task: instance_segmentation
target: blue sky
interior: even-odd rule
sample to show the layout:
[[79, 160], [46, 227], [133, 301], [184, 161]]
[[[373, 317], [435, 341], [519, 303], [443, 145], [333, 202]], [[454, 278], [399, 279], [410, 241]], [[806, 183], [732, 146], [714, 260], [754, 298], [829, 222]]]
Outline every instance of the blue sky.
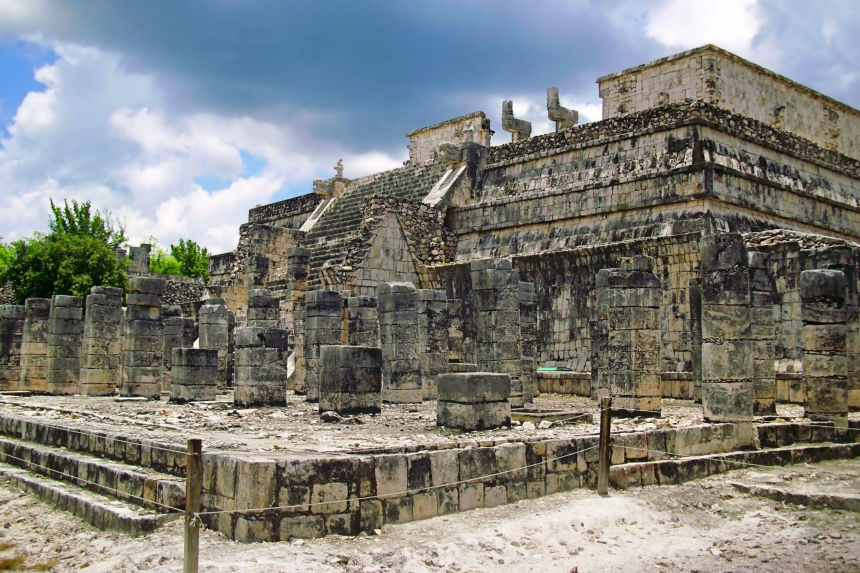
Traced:
[[480, 109], [488, 113], [496, 133], [494, 143], [509, 141], [498, 120], [502, 99], [513, 98], [517, 114], [534, 122], [534, 135], [551, 130], [544, 108], [546, 86], [558, 86], [563, 104], [580, 110], [580, 121], [600, 120], [600, 102], [594, 80], [599, 76], [711, 42], [856, 107], [860, 107], [860, 1], [824, 0], [814, 3], [791, 0], [544, 0], [536, 3], [499, 0], [367, 1], [165, 0], [0, 0], [0, 236], [5, 242], [46, 230], [49, 198], [88, 200], [123, 221], [133, 242], [155, 235], [164, 246], [182, 237], [194, 239], [215, 252], [232, 250], [249, 208], [311, 191], [313, 178], [332, 176], [334, 162], [343, 157], [347, 178], [399, 166], [407, 157], [405, 132]]

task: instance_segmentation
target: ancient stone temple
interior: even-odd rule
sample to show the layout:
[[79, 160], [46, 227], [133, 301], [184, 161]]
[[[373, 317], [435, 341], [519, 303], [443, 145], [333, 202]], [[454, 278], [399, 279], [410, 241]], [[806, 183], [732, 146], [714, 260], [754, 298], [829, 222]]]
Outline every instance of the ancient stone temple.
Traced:
[[[402, 168], [349, 180], [348, 166], [338, 165], [336, 177], [315, 182], [313, 193], [251, 209], [236, 251], [211, 258], [211, 273], [229, 307], [241, 318], [249, 289], [268, 288], [287, 306], [301, 308], [303, 292], [290, 288], [292, 272], [287, 253], [301, 251], [309, 266], [296, 269], [309, 290], [341, 291], [343, 297], [374, 296], [380, 282], [410, 282], [418, 289], [444, 289], [449, 303], [448, 321], [459, 330], [449, 335], [449, 355], [459, 339], [458, 360], [480, 363], [489, 359], [484, 350], [488, 334], [474, 301], [477, 294], [471, 275], [476, 259], [508, 259], [518, 280], [534, 284], [533, 326], [510, 338], [521, 353], [524, 333], [534, 340], [531, 366], [561, 366], [583, 373], [592, 371], [592, 326], [601, 310], [593, 307], [592, 294], [599, 269], [619, 268], [624, 257], [650, 256], [660, 289], [657, 317], [661, 332], [658, 363], [653, 367], [662, 396], [697, 399], [704, 367], [706, 392], [738, 386], [750, 396], [742, 415], [770, 411], [778, 388], [785, 387], [779, 372], [794, 373], [802, 358], [798, 258], [804, 249], [843, 249], [856, 261], [860, 235], [860, 112], [716, 47], [710, 45], [599, 78], [604, 120], [577, 126], [575, 111], [560, 107], [558, 90], [548, 90], [548, 113], [558, 129], [543, 135], [531, 135], [531, 127], [507, 114], [504, 127], [515, 141], [490, 147], [490, 121], [480, 111], [409, 132], [409, 159]], [[707, 366], [718, 348], [709, 332], [701, 343], [701, 325], [729, 303], [697, 300], [702, 276], [700, 239], [729, 232], [738, 234], [747, 251], [761, 253], [742, 264], [747, 284], [740, 313], [757, 321], [752, 333], [737, 333], [754, 353], [743, 381], [733, 382]], [[511, 371], [515, 405], [528, 396], [519, 388], [531, 378]], [[849, 340], [855, 341], [856, 316], [849, 318]], [[706, 365], [700, 364], [701, 344], [707, 345]], [[849, 396], [860, 396], [850, 381]]]

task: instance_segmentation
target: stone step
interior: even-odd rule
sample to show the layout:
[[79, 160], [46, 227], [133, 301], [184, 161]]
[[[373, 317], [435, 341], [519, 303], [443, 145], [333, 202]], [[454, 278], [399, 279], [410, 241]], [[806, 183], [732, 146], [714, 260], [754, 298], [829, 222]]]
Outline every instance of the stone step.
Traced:
[[803, 463], [811, 463], [834, 459], [844, 459], [860, 457], [860, 443], [797, 444], [789, 446], [757, 450], [742, 451], [641, 462], [633, 462], [610, 466], [609, 483], [618, 490], [636, 486], [677, 484], [717, 474], [758, 465], [765, 466], [779, 466]]
[[7, 437], [0, 437], [0, 461], [47, 477], [53, 480], [69, 482], [92, 491], [151, 509], [167, 511], [171, 508], [183, 508], [185, 503], [184, 479], [120, 462], [71, 451], [67, 449], [43, 445]]
[[79, 487], [68, 483], [63, 483], [35, 474], [24, 469], [0, 463], [0, 476], [10, 481], [12, 485], [30, 493], [61, 510], [67, 511], [99, 529], [117, 531], [134, 536], [150, 533], [165, 523], [179, 518], [182, 513], [157, 513]]

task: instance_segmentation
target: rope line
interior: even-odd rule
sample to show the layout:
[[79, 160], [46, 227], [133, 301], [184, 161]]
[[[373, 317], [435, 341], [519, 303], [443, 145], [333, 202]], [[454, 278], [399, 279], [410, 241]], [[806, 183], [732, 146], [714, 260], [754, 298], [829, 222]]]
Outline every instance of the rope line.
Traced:
[[149, 500], [120, 490], [115, 488], [87, 480], [83, 478], [62, 472], [7, 453], [0, 453], [0, 461], [6, 461], [6, 459], [12, 459], [17, 460], [34, 468], [41, 468], [49, 472], [59, 476], [68, 478], [74, 482], [78, 482], [94, 486], [105, 491], [116, 494], [116, 498], [125, 498], [168, 509], [173, 512], [184, 513], [185, 510], [176, 508], [153, 500]]
[[239, 513], [240, 514], [257, 513], [274, 510], [284, 510], [306, 508], [325, 505], [389, 498], [461, 485], [524, 470], [547, 463], [576, 455], [598, 448], [597, 445], [564, 455], [520, 467], [457, 481], [421, 488], [411, 489], [379, 495], [365, 496], [339, 500], [314, 502], [281, 506], [232, 510], [206, 511], [196, 512], [194, 516], [201, 516]]

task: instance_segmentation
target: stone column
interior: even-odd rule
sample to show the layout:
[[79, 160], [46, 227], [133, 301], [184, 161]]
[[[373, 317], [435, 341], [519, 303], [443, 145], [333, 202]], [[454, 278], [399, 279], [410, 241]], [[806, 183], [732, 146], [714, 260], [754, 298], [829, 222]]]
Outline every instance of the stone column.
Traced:
[[652, 273], [653, 259], [644, 255], [623, 259], [620, 268], [598, 273], [598, 287], [608, 287], [608, 332], [606, 380], [612, 401], [613, 412], [630, 415], [659, 415], [662, 407], [661, 390], [661, 347], [660, 315], [661, 287], [659, 279]]
[[447, 304], [447, 311], [449, 323], [448, 332], [448, 356], [449, 362], [463, 362], [465, 359], [464, 346], [464, 339], [462, 323], [462, 301], [458, 299], [448, 299]]
[[161, 391], [161, 378], [163, 342], [162, 304], [161, 297], [166, 285], [165, 279], [133, 277], [130, 280], [130, 291], [126, 298], [127, 309], [123, 340], [123, 363], [120, 388], [120, 396], [133, 397], [159, 398]]
[[423, 395], [421, 377], [421, 363], [420, 359], [421, 347], [419, 341], [419, 323], [417, 309], [417, 299], [414, 284], [407, 282], [379, 283], [377, 288], [383, 375], [383, 401], [395, 403], [421, 402]]
[[48, 392], [52, 394], [80, 394], [80, 377], [83, 328], [83, 300], [79, 297], [64, 295], [54, 295], [51, 300], [51, 304], [48, 322], [47, 372]]
[[288, 381], [288, 388], [298, 393], [306, 393], [306, 362], [304, 354], [304, 315], [304, 299], [308, 288], [309, 262], [311, 253], [309, 249], [295, 247], [286, 250], [288, 287], [289, 293], [286, 298], [284, 308], [286, 319], [285, 325], [291, 334], [291, 343], [294, 356], [294, 369]]
[[315, 290], [307, 293], [304, 300], [305, 311], [304, 328], [305, 332], [304, 345], [304, 353], [306, 364], [306, 400], [313, 402], [319, 401], [320, 349], [321, 345], [340, 345], [342, 340], [343, 301], [339, 292], [326, 290]]
[[342, 414], [380, 413], [381, 409], [382, 371], [382, 356], [381, 349], [377, 347], [330, 345], [321, 346], [320, 359], [320, 387], [319, 412], [332, 411]]
[[286, 406], [287, 375], [285, 351], [287, 346], [287, 337], [286, 330], [252, 326], [237, 328], [235, 332], [235, 360], [234, 405], [244, 407], [267, 405]]
[[275, 329], [279, 328], [280, 318], [279, 300], [270, 291], [265, 289], [251, 289], [249, 292], [246, 318], [248, 326], [256, 326]]
[[419, 324], [418, 333], [422, 351], [420, 355], [420, 365], [422, 385], [422, 395], [425, 400], [435, 400], [437, 396], [436, 383], [436, 375], [448, 372], [448, 336], [447, 295], [444, 290], [420, 289], [416, 291], [416, 306]]
[[801, 311], [803, 326], [802, 337], [806, 416], [814, 419], [835, 421], [839, 426], [847, 425], [848, 402], [847, 351], [846, 339], [848, 311], [845, 301], [847, 287], [845, 275], [841, 270], [802, 270], [800, 278]]
[[752, 420], [754, 399], [753, 382], [753, 352], [751, 334], [750, 292], [747, 251], [741, 235], [735, 232], [703, 237], [700, 243], [702, 290], [702, 398], [704, 419], [716, 422], [747, 422]]
[[593, 292], [591, 314], [589, 322], [591, 375], [591, 398], [595, 400], [609, 396], [609, 307], [609, 284], [608, 279], [611, 269], [602, 269], [597, 272], [595, 287]]
[[702, 399], [702, 307], [702, 296], [701, 281], [699, 278], [689, 279], [689, 285], [688, 292], [690, 309], [691, 351], [691, 366], [693, 378], [693, 382], [692, 395], [694, 402], [701, 403]]
[[175, 347], [171, 349], [172, 357], [171, 361], [170, 402], [211, 401], [215, 400], [217, 395], [217, 377], [218, 357], [217, 350]]
[[51, 303], [50, 299], [42, 298], [30, 298], [25, 301], [25, 316], [21, 350], [20, 389], [35, 392], [47, 392], [47, 344], [48, 322]]
[[21, 352], [25, 315], [25, 307], [21, 305], [0, 305], [0, 390], [18, 390], [20, 385], [21, 367]]
[[519, 308], [519, 286], [518, 273], [513, 271], [511, 259], [486, 259], [471, 262], [471, 278], [474, 306], [476, 314], [476, 360], [479, 371], [505, 373], [511, 376], [511, 391], [510, 402], [512, 407], [522, 407], [524, 403], [523, 397], [521, 353], [520, 344], [521, 340]]
[[347, 324], [349, 345], [356, 346], [379, 347], [379, 321], [376, 297], [364, 296], [348, 297], [347, 302], [348, 319]]
[[[181, 308], [177, 305], [166, 305], [162, 307], [164, 328], [163, 339], [163, 360], [162, 383], [162, 392], [170, 392], [170, 386], [172, 378], [173, 352], [174, 348], [191, 348], [197, 335], [194, 319], [181, 316]], [[213, 379], [217, 379], [217, 368]]]
[[768, 254], [761, 252], [749, 252], [748, 257], [750, 271], [751, 325], [750, 337], [752, 341], [754, 415], [776, 415], [776, 382], [774, 366], [775, 358], [774, 307], [776, 300], [776, 292], [775, 285], [768, 271], [770, 263]]
[[93, 286], [86, 300], [86, 310], [84, 321], [81, 373], [81, 393], [90, 396], [112, 395], [119, 384], [121, 374], [122, 348], [120, 336], [120, 329], [122, 314], [122, 296], [123, 292], [121, 288], [102, 286]]
[[522, 381], [524, 402], [531, 404], [538, 393], [536, 382], [537, 331], [537, 301], [534, 283], [521, 281], [519, 285], [519, 302], [520, 316]]
[[229, 368], [230, 326], [229, 313], [224, 300], [220, 298], [211, 298], [205, 300], [199, 311], [198, 317], [199, 333], [199, 348], [218, 350], [218, 373], [217, 382], [219, 388], [226, 388], [232, 381], [229, 377], [231, 368]]

